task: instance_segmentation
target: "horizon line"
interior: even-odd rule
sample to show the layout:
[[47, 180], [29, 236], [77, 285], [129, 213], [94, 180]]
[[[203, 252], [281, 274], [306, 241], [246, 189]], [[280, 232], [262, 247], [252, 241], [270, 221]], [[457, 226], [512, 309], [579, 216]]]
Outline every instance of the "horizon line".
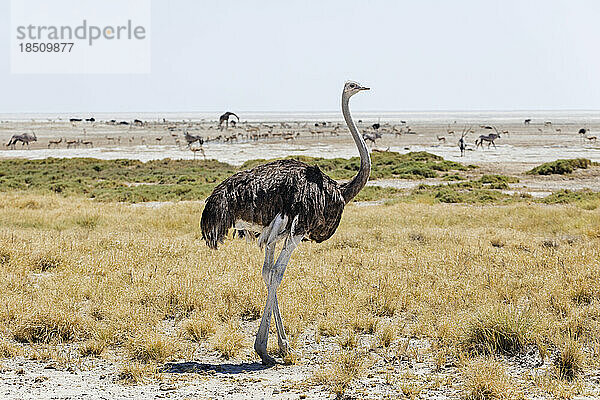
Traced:
[[[409, 110], [353, 110], [353, 113], [468, 113], [499, 112], [508, 113], [533, 112], [537, 113], [542, 112], [600, 112], [600, 109], [587, 109], [565, 108], [563, 109], [479, 109], [475, 110], [471, 109], [443, 109], [437, 110], [431, 109]], [[172, 114], [200, 114], [219, 113], [224, 111], [207, 110], [199, 111], [200, 110], [170, 111], [140, 111], [142, 110], [130, 111], [99, 110], [97, 111], [30, 111], [0, 112], [0, 116], [5, 115], [34, 114], [95, 114], [93, 113], [107, 114], [111, 113], [118, 114], [155, 114], [159, 113]], [[270, 110], [266, 111], [262, 110], [235, 110], [240, 113], [276, 114], [281, 113], [299, 113], [312, 114], [337, 113], [341, 111], [337, 110]]]

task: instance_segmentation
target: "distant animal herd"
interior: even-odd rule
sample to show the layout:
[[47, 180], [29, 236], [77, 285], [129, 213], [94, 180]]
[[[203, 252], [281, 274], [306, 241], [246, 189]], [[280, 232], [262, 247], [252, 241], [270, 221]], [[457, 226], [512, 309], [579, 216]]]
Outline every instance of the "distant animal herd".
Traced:
[[[338, 136], [344, 128], [341, 123], [324, 121], [312, 122], [307, 121], [266, 123], [262, 122], [251, 123], [246, 121], [241, 122], [237, 114], [228, 111], [220, 116], [218, 122], [185, 120], [181, 121], [169, 121], [165, 119], [154, 121], [145, 121], [137, 118], [130, 121], [112, 119], [98, 122], [94, 117], [84, 118], [69, 118], [68, 121], [74, 129], [83, 127], [81, 137], [67, 139], [63, 137], [48, 139], [47, 148], [67, 147], [67, 149], [83, 147], [92, 148], [94, 144], [102, 146], [119, 145], [126, 143], [130, 145], [167, 144], [171, 143], [194, 152], [194, 159], [198, 151], [205, 156], [203, 145], [212, 142], [234, 143], [245, 141], [257, 141], [265, 139], [280, 139], [286, 141], [294, 140], [303, 134], [315, 138]], [[397, 137], [418, 134], [404, 119], [397, 124], [379, 122], [370, 124], [358, 119], [364, 141], [374, 147], [385, 134]], [[467, 144], [466, 139], [469, 134], [476, 134], [478, 130], [466, 126], [461, 129], [458, 141], [461, 156], [468, 150], [472, 150], [496, 147], [496, 141], [504, 135], [509, 136], [509, 130], [499, 130], [496, 126], [483, 124], [478, 127], [485, 132], [475, 138], [474, 148]], [[15, 149], [19, 142], [22, 148], [29, 148], [31, 143], [38, 141], [35, 131], [13, 134], [5, 147]], [[86, 127], [96, 127], [100, 125], [128, 127], [124, 135], [109, 135], [88, 137]], [[433, 145], [446, 144], [451, 136], [458, 132], [456, 120], [453, 125], [448, 124], [445, 134], [437, 134]], [[538, 133], [555, 132], [561, 134], [562, 128], [554, 128], [551, 120], [535, 123]], [[590, 134], [589, 128], [585, 127], [577, 130], [582, 142], [597, 142], [597, 137]], [[524, 126], [534, 125], [531, 118], [523, 121]], [[165, 141], [167, 132], [173, 142]], [[63, 122], [61, 118], [49, 122]]]

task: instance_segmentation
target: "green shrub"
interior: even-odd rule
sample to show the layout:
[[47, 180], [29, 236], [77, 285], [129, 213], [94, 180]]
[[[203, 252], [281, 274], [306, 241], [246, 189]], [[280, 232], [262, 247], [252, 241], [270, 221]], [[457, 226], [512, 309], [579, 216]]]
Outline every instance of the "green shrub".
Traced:
[[537, 175], [564, 174], [572, 173], [575, 169], [586, 169], [590, 167], [593, 163], [588, 159], [579, 158], [575, 159], [560, 159], [552, 162], [548, 162], [540, 165], [527, 172], [528, 174]]

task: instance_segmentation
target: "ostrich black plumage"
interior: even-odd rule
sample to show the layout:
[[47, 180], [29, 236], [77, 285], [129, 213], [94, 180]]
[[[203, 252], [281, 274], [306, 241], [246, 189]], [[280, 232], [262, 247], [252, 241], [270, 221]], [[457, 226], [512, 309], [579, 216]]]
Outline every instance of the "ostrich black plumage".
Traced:
[[[369, 177], [371, 166], [369, 154], [363, 138], [353, 121], [349, 109], [349, 98], [358, 92], [369, 89], [355, 82], [347, 81], [342, 92], [342, 112], [360, 154], [361, 166], [356, 176], [349, 182], [339, 183], [330, 178], [317, 167], [294, 160], [278, 160], [233, 175], [218, 185], [207, 199], [201, 218], [202, 235], [208, 246], [215, 249], [223, 242], [230, 228], [257, 232], [259, 244], [265, 247], [265, 260], [262, 273], [268, 292], [266, 304], [254, 347], [264, 364], [274, 364], [274, 359], [267, 354], [267, 343], [269, 327], [272, 313], [275, 321], [280, 351], [285, 356], [290, 350], [279, 311], [276, 292], [280, 284], [291, 254], [303, 238], [321, 243], [331, 237], [338, 227], [344, 207], [354, 198], [365, 185]], [[281, 254], [274, 260], [275, 244], [281, 240], [285, 240]]]

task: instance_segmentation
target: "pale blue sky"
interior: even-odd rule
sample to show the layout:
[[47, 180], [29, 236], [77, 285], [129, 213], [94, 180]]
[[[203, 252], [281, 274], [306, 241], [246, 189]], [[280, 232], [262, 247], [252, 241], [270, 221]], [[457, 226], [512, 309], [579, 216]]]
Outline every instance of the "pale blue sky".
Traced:
[[[147, 75], [11, 75], [8, 57], [0, 57], [0, 112], [201, 111], [329, 111], [338, 109], [340, 90], [345, 79], [354, 79], [373, 88], [371, 92], [357, 97], [352, 103], [355, 110], [493, 110], [600, 109], [600, 2], [592, 0], [538, 1], [433, 0], [411, 1], [382, 0], [374, 1], [342, 0], [299, 1], [289, 0], [258, 1], [153, 0], [152, 5], [152, 73]], [[9, 27], [9, 0], [0, 0], [0, 24]], [[9, 55], [9, 28], [0, 33], [0, 54]]]

